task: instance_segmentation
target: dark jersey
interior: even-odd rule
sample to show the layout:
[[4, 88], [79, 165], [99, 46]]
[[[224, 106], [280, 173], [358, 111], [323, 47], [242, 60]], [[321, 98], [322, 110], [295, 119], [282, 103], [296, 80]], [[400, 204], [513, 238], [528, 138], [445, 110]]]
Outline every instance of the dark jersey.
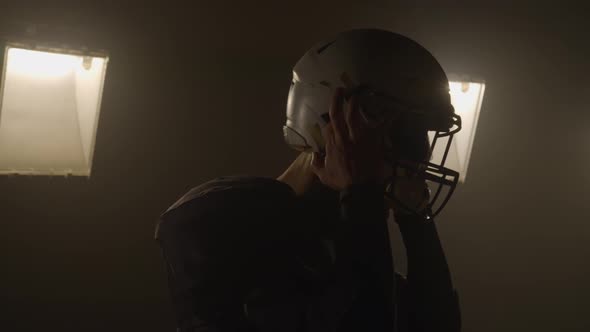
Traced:
[[342, 192], [334, 192], [322, 186], [315, 187], [303, 196], [296, 196], [289, 186], [274, 179], [244, 176], [232, 176], [214, 179], [191, 190], [162, 215], [156, 233], [167, 267], [169, 286], [180, 331], [255, 331], [260, 332], [307, 331], [458, 331], [460, 327], [459, 308], [451, 283], [447, 265], [434, 225], [412, 220], [399, 224], [408, 253], [408, 280], [394, 273], [381, 188], [370, 185], [359, 185]]

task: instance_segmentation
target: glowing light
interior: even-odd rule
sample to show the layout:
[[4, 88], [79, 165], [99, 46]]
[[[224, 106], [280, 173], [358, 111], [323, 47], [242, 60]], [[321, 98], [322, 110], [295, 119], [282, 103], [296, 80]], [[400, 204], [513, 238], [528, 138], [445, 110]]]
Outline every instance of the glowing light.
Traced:
[[14, 74], [32, 76], [39, 78], [53, 78], [65, 76], [74, 72], [74, 71], [82, 68], [82, 57], [78, 56], [70, 55], [15, 48], [9, 48], [7, 56], [7, 68], [9, 74], [14, 73]]
[[[485, 88], [485, 84], [480, 82], [458, 81], [450, 81], [449, 83], [451, 100], [456, 112], [462, 118], [462, 130], [454, 136], [449, 152], [445, 166], [460, 172], [459, 182], [464, 182], [466, 177], [469, 162], [471, 154]], [[446, 139], [442, 139], [437, 145], [433, 154], [433, 161], [441, 161], [446, 143]], [[429, 132], [431, 140], [434, 134]]]
[[90, 175], [103, 87], [108, 57], [72, 55], [65, 51], [61, 53], [46, 52], [13, 47], [8, 47], [6, 53], [4, 73], [0, 89], [0, 174], [57, 175]]

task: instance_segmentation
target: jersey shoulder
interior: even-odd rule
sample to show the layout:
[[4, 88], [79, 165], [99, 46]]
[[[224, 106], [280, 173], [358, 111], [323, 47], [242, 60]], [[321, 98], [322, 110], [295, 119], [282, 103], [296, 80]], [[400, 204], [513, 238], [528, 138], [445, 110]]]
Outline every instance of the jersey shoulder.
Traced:
[[156, 229], [156, 239], [161, 229], [166, 224], [188, 222], [204, 222], [214, 220], [218, 223], [238, 218], [244, 220], [264, 219], [269, 216], [277, 215], [296, 202], [296, 195], [290, 186], [273, 178], [241, 175], [233, 175], [214, 178], [191, 189], [167, 209], [160, 217]]
[[246, 203], [250, 203], [259, 202], [261, 198], [274, 198], [278, 200], [288, 198], [294, 196], [294, 192], [290, 186], [282, 182], [272, 178], [242, 175], [233, 175], [229, 176], [218, 177], [203, 183], [191, 189], [171, 206], [166, 212], [176, 209], [186, 204], [195, 200], [206, 200], [215, 196], [216, 199], [230, 198], [237, 195]]

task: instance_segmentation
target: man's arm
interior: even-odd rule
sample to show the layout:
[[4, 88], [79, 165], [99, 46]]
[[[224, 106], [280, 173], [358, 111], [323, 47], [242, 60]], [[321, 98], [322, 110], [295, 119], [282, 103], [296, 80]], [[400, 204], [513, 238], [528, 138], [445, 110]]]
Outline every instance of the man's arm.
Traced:
[[348, 273], [357, 283], [357, 296], [347, 314], [341, 323], [342, 330], [361, 331], [393, 331], [395, 319], [395, 312], [394, 307], [395, 299], [394, 291], [395, 287], [393, 261], [387, 227], [387, 212], [383, 198], [383, 190], [380, 185], [367, 184], [351, 185], [340, 193], [341, 211], [341, 227], [335, 241], [336, 253], [336, 267], [344, 274]]
[[408, 331], [461, 331], [461, 326], [460, 310], [456, 291], [454, 290], [448, 265], [434, 222], [426, 222], [418, 217], [396, 213], [395, 217], [400, 229], [407, 253], [408, 266], [407, 287], [405, 297], [408, 315]]

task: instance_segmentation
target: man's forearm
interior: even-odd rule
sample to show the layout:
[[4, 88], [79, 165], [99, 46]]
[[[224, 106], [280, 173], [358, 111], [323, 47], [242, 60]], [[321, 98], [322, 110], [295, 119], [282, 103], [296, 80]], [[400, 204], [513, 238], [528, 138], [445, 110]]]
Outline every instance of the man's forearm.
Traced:
[[408, 261], [408, 281], [414, 283], [422, 289], [436, 292], [452, 290], [452, 285], [449, 268], [447, 262], [434, 222], [425, 222], [417, 217], [409, 216], [401, 216], [396, 215], [406, 250]]
[[393, 273], [393, 265], [387, 225], [387, 218], [381, 187], [374, 185], [355, 185], [340, 193], [342, 230], [336, 240], [336, 245], [341, 253], [341, 257], [350, 260], [357, 264], [366, 268], [370, 271], [385, 269], [387, 273]]
[[393, 261], [387, 225], [387, 218], [382, 188], [376, 185], [358, 185], [350, 187], [341, 193], [341, 221], [343, 227], [335, 242], [337, 252], [336, 265], [341, 264], [340, 268], [344, 267], [343, 273], [347, 273], [355, 280], [358, 287], [357, 296], [350, 310], [353, 314], [343, 323], [353, 329], [373, 331], [386, 330], [392, 330], [395, 318], [394, 305], [395, 301], [394, 294], [395, 287]]
[[409, 330], [432, 331], [460, 331], [460, 312], [457, 297], [452, 284], [449, 268], [434, 222], [425, 222], [417, 217], [396, 215], [406, 249], [408, 262], [408, 293], [410, 321], [414, 328]]

